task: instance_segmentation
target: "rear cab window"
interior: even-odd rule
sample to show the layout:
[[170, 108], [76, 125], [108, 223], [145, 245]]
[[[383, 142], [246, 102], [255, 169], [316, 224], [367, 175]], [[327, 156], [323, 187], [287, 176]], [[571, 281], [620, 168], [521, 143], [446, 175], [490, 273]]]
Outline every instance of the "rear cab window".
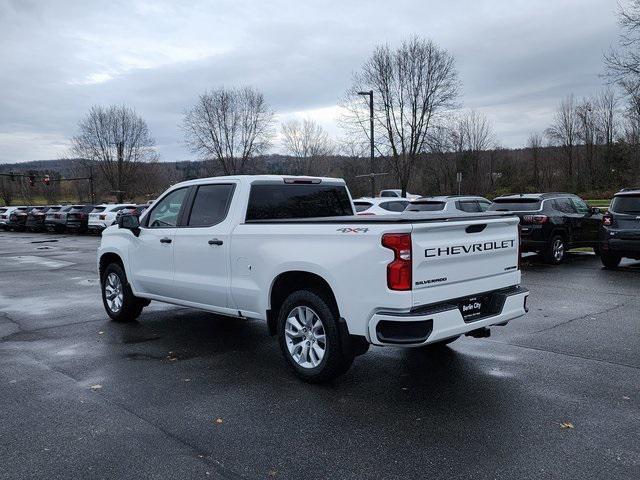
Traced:
[[253, 184], [251, 188], [246, 216], [246, 221], [259, 220], [294, 219], [328, 217], [350, 216], [354, 214], [350, 198], [344, 185], [316, 184]]
[[614, 197], [610, 206], [609, 210], [613, 213], [632, 215], [640, 215], [640, 194], [636, 195], [620, 195]]
[[541, 209], [541, 201], [533, 198], [522, 198], [516, 199], [512, 198], [504, 199], [497, 198], [488, 210], [493, 211], [536, 211]]
[[411, 212], [430, 211], [439, 211], [443, 210], [445, 206], [445, 202], [435, 201], [420, 201], [418, 202], [412, 202], [407, 205], [405, 211]]

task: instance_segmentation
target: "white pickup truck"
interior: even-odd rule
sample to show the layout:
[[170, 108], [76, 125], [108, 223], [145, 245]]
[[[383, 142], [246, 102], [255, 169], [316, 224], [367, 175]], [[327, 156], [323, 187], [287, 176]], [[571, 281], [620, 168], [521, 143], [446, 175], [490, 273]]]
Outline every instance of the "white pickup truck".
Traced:
[[345, 372], [356, 356], [367, 351], [369, 344], [412, 347], [444, 345], [464, 334], [477, 337], [489, 336], [488, 326], [501, 325], [526, 313], [528, 291], [520, 286], [518, 219], [507, 214], [492, 214], [356, 217], [351, 197], [343, 179], [276, 176], [231, 176], [192, 180], [172, 186], [139, 218], [124, 214], [116, 224], [104, 231], [97, 255], [104, 306], [109, 316], [116, 321], [134, 321], [151, 299], [232, 316], [265, 320], [270, 334], [277, 335], [285, 359], [300, 377], [311, 382], [326, 381]]

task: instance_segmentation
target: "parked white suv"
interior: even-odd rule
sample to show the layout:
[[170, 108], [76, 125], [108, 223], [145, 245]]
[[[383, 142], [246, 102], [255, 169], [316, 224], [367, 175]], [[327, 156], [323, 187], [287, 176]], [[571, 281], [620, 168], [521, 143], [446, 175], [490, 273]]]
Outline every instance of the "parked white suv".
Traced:
[[488, 336], [490, 326], [501, 325], [525, 314], [528, 291], [521, 287], [518, 263], [518, 219], [508, 214], [469, 214], [446, 217], [356, 216], [343, 179], [276, 176], [229, 176], [188, 181], [170, 187], [141, 217], [122, 215], [117, 226], [105, 229], [98, 252], [98, 265], [104, 306], [108, 315], [116, 321], [134, 321], [152, 299], [227, 315], [265, 320], [272, 335], [277, 335], [284, 357], [297, 374], [306, 381], [321, 382], [335, 377], [347, 371], [355, 356], [367, 351], [369, 344], [415, 347], [447, 344], [463, 334], [480, 337]]
[[390, 215], [397, 214], [405, 210], [410, 200], [403, 198], [369, 198], [363, 197], [353, 201], [356, 212], [359, 215]]
[[135, 208], [136, 204], [102, 204], [94, 207], [94, 208], [89, 215], [88, 226], [88, 230], [94, 232], [100, 232], [115, 223], [117, 214], [121, 210], [127, 208]]
[[474, 196], [450, 195], [452, 196], [444, 196], [422, 197], [412, 201], [406, 207], [405, 212], [437, 212], [446, 214], [467, 213], [477, 213], [487, 211], [493, 202], [483, 197]]
[[386, 189], [379, 192], [379, 197], [386, 198], [400, 198], [415, 199], [420, 198], [420, 195], [413, 194], [406, 192], [403, 197], [401, 189]]

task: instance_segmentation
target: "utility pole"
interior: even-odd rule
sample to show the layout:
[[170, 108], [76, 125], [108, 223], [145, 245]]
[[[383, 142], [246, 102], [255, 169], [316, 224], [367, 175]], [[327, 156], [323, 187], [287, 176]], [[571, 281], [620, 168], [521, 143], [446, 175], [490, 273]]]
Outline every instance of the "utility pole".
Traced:
[[375, 152], [374, 129], [374, 115], [373, 90], [368, 91], [363, 91], [357, 92], [359, 96], [369, 96], [369, 109], [370, 113], [369, 117], [370, 127], [370, 174], [366, 175], [358, 175], [355, 177], [369, 177], [371, 185], [371, 196], [373, 199], [376, 195], [375, 177], [378, 175], [385, 175], [386, 173], [375, 174]]

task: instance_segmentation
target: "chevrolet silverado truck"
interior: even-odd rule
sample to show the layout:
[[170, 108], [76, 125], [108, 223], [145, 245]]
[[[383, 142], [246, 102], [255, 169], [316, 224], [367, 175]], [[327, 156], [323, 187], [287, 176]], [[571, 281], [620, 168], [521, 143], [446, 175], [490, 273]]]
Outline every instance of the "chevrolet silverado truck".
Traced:
[[271, 335], [276, 335], [284, 357], [299, 377], [310, 382], [324, 382], [345, 373], [357, 355], [367, 352], [369, 345], [411, 347], [443, 346], [464, 334], [476, 337], [487, 337], [491, 326], [504, 324], [526, 313], [528, 291], [520, 286], [518, 218], [506, 213], [408, 216], [356, 216], [350, 194], [342, 179], [266, 175], [217, 177], [182, 182], [169, 188], [142, 216], [122, 215], [117, 224], [104, 230], [98, 253], [98, 267], [104, 306], [108, 315], [115, 321], [134, 321], [152, 300], [191, 307], [229, 316], [264, 320]]

